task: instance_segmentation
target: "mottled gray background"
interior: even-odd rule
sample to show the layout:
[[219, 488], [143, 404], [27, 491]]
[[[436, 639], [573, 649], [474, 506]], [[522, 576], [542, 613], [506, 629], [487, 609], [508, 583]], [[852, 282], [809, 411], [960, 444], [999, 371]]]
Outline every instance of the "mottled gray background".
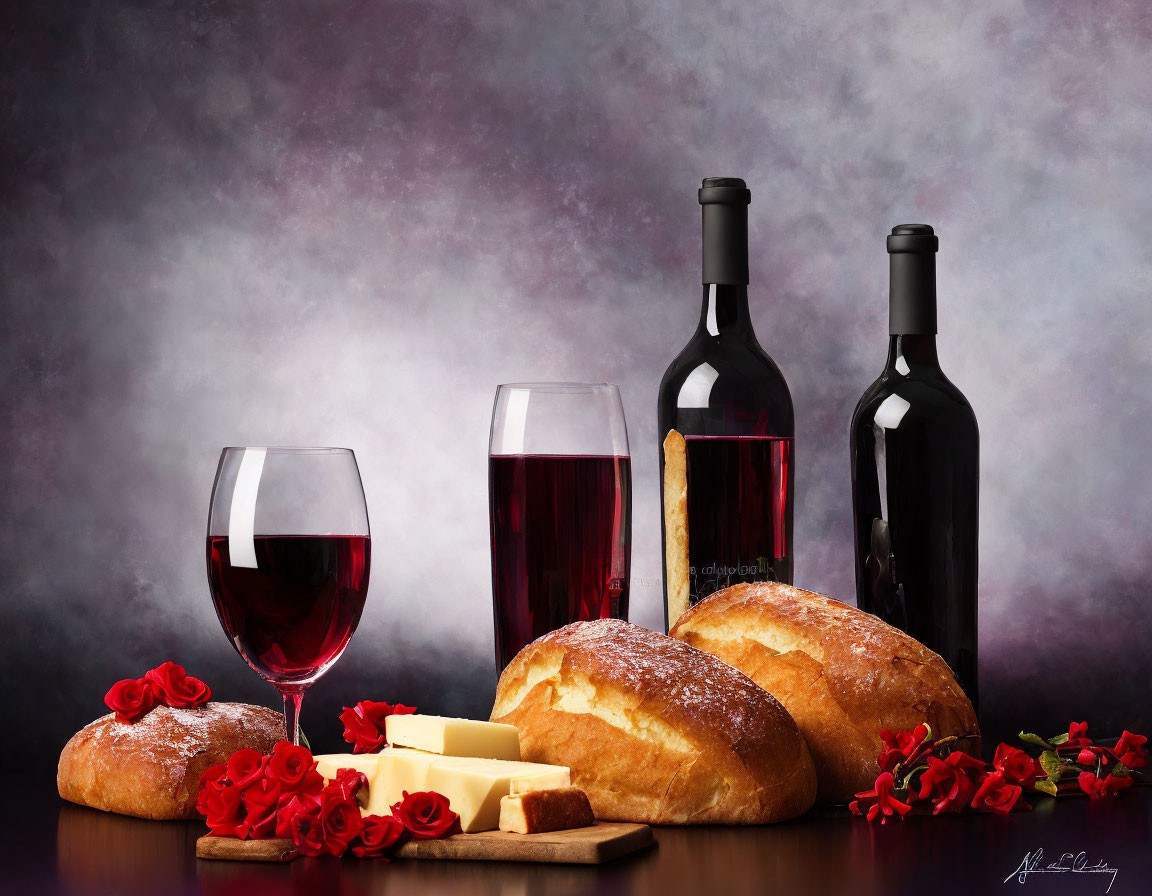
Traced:
[[635, 459], [633, 621], [661, 624], [654, 399], [661, 372], [692, 332], [699, 309], [697, 184], [703, 175], [742, 175], [750, 182], [754, 324], [793, 388], [798, 423], [797, 584], [852, 600], [847, 428], [853, 405], [885, 360], [886, 230], [911, 219], [938, 227], [942, 363], [974, 405], [982, 430], [981, 665], [986, 727], [1055, 730], [1073, 716], [1103, 733], [1152, 727], [1149, 580], [1152, 564], [1152, 360], [1152, 13], [1144, 2], [694, 2], [74, 2], [7, 4], [3, 15], [0, 266], [3, 392], [0, 664], [11, 748], [52, 760], [65, 736], [98, 713], [109, 683], [172, 657], [214, 684], [218, 697], [272, 701], [275, 694], [242, 664], [219, 629], [205, 584], [203, 544], [209, 489], [223, 444], [333, 444], [354, 447], [360, 460], [374, 533], [372, 587], [365, 617], [346, 655], [305, 702], [305, 726], [321, 746], [336, 746], [339, 704], [370, 696], [452, 713], [486, 713], [493, 687], [485, 445], [495, 384], [516, 379], [603, 379], [621, 384]]

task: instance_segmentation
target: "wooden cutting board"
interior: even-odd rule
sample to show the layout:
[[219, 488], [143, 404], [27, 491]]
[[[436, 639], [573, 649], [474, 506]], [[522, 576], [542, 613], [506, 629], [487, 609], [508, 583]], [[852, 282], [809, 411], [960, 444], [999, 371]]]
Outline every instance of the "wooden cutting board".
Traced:
[[[408, 841], [394, 854], [395, 858], [593, 864], [604, 863], [651, 846], [655, 842], [650, 827], [643, 824], [600, 822], [593, 826], [547, 833], [525, 835], [499, 831], [455, 835], [444, 839]], [[240, 841], [233, 838], [205, 836], [196, 841], [198, 858], [277, 862], [293, 859], [291, 840]]]

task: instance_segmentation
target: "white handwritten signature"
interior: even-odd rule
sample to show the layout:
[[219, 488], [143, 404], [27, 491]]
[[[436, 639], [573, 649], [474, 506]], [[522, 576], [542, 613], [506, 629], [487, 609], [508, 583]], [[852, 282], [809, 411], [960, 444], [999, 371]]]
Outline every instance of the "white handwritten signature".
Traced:
[[1086, 852], [1072, 853], [1063, 853], [1058, 860], [1041, 867], [1044, 850], [1038, 849], [1033, 852], [1026, 853], [1021, 863], [1003, 882], [1007, 883], [1014, 878], [1023, 885], [1030, 875], [1056, 873], [1094, 873], [1111, 875], [1105, 894], [1109, 893], [1119, 870], [1110, 866], [1103, 860], [1090, 865]]

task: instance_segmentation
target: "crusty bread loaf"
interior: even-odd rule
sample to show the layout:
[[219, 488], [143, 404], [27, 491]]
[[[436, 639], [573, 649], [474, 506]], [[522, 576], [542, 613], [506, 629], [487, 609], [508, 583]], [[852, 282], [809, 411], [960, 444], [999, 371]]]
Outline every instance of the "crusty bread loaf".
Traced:
[[666, 636], [616, 619], [573, 623], [536, 640], [515, 656], [500, 678], [491, 720], [517, 725], [525, 760], [569, 766], [573, 785], [586, 791], [597, 819], [666, 824], [701, 823], [767, 823], [796, 817], [813, 805], [816, 773], [795, 722], [777, 701], [742, 674], [712, 656]]
[[62, 751], [58, 768], [58, 787], [61, 797], [72, 802], [107, 811], [150, 819], [175, 819], [196, 817], [195, 807], [200, 776], [209, 766], [226, 761], [233, 752], [248, 747], [267, 754], [277, 741], [284, 739], [284, 717], [272, 709], [244, 704], [212, 702], [191, 710], [158, 706], [134, 724], [120, 723], [110, 714], [93, 721], [71, 738]]
[[882, 748], [878, 731], [908, 729], [926, 721], [938, 736], [980, 732], [974, 709], [942, 658], [914, 639], [876, 617], [828, 597], [779, 583], [736, 585], [713, 594], [681, 615], [669, 634], [718, 657], [738, 669], [780, 700], [796, 721], [807, 742], [817, 770], [818, 801], [841, 802], [871, 787], [878, 773], [876, 760]]

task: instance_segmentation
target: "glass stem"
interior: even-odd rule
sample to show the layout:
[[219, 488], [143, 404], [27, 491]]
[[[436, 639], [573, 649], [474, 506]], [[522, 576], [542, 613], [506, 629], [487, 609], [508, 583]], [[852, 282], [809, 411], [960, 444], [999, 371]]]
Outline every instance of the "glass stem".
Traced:
[[303, 695], [303, 691], [281, 691], [283, 699], [286, 737], [293, 745], [299, 745], [299, 718]]

